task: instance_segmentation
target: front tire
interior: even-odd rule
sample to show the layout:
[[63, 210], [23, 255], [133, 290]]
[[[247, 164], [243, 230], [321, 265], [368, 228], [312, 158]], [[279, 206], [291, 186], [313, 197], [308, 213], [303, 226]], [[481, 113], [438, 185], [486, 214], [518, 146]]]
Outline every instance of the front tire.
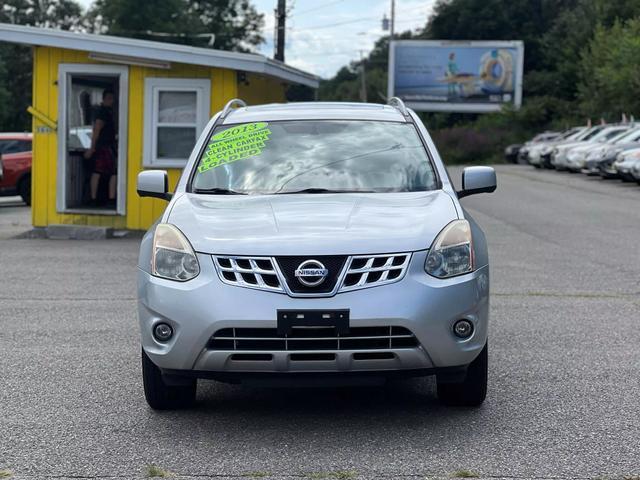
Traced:
[[488, 378], [488, 341], [478, 356], [468, 367], [464, 381], [459, 383], [453, 383], [437, 382], [437, 395], [441, 403], [451, 406], [467, 406], [471, 407], [480, 406], [486, 398]]
[[21, 180], [19, 185], [17, 189], [19, 194], [24, 202], [29, 206], [31, 205], [31, 177], [27, 176]]
[[180, 385], [168, 385], [164, 380], [160, 369], [150, 359], [142, 349], [142, 371], [145, 397], [147, 402], [150, 407], [156, 410], [169, 410], [185, 408], [192, 406], [195, 401], [197, 386], [197, 381], [194, 379], [189, 379]]

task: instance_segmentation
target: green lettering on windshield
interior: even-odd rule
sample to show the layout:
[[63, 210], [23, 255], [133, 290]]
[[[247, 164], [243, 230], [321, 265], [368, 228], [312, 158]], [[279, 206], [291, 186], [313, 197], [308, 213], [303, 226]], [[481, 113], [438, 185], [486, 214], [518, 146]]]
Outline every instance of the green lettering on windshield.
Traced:
[[214, 168], [236, 161], [260, 155], [269, 139], [270, 131], [266, 122], [258, 122], [236, 126], [212, 136], [200, 164], [198, 168], [199, 174]]

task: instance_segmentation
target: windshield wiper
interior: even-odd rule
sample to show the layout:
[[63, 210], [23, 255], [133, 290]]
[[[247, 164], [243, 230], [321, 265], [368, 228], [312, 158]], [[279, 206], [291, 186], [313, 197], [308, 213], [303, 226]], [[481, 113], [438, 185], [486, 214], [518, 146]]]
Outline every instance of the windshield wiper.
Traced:
[[372, 190], [337, 190], [322, 188], [307, 188], [303, 189], [294, 191], [288, 191], [276, 192], [276, 194], [313, 194], [336, 193], [376, 193]]
[[246, 193], [235, 191], [230, 189], [215, 187], [213, 188], [197, 188], [193, 189], [193, 193], [202, 194], [207, 194], [228, 195], [247, 195]]

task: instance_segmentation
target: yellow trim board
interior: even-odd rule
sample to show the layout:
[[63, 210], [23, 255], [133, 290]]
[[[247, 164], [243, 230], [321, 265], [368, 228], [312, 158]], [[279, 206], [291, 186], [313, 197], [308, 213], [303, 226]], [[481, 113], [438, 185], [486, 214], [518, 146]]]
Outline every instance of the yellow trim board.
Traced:
[[27, 112], [37, 119], [42, 123], [54, 130], [57, 130], [57, 123], [51, 119], [41, 112], [36, 109], [32, 106], [27, 107]]

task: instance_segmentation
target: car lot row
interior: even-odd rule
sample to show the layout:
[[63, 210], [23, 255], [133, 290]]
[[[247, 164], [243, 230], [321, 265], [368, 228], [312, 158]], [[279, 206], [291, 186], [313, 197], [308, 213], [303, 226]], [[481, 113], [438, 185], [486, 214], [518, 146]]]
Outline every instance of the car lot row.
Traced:
[[545, 168], [584, 173], [588, 175], [599, 175], [605, 178], [619, 178], [625, 181], [637, 181], [640, 185], [640, 124], [630, 122], [615, 124], [604, 124], [593, 126], [577, 126], [561, 132], [543, 132], [524, 144], [508, 146], [505, 150], [505, 157], [508, 162], [530, 164], [537, 168]]

